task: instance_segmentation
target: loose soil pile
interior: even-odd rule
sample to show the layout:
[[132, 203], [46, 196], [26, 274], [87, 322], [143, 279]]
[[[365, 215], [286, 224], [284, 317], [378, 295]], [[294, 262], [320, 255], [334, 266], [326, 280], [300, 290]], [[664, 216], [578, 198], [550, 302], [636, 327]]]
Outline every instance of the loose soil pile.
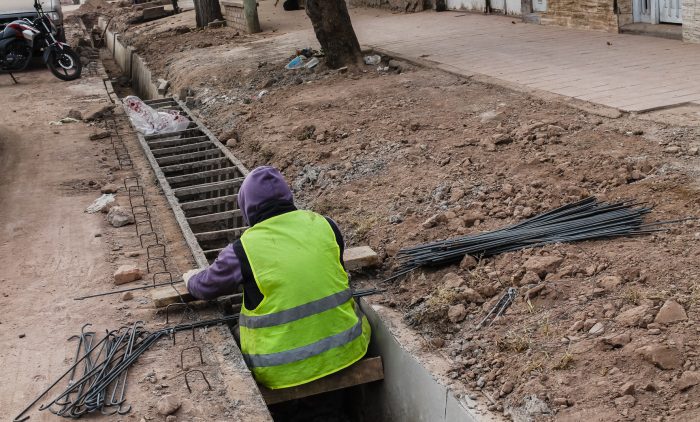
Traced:
[[[593, 194], [600, 200], [633, 200], [654, 207], [650, 219], [674, 219], [697, 215], [700, 193], [698, 182], [699, 128], [642, 121], [628, 115], [613, 120], [495, 86], [393, 61], [387, 71], [368, 66], [365, 72], [340, 73], [322, 68], [295, 72], [282, 69], [302, 38], [287, 35], [250, 42], [227, 29], [203, 32], [212, 46], [199, 46], [198, 32], [179, 30], [183, 16], [164, 19], [158, 26], [134, 28], [132, 42], [149, 55], [166, 43], [183, 46], [181, 51], [170, 50], [149, 61], [158, 77], [167, 76], [176, 92], [184, 92], [193, 108], [247, 166], [274, 165], [285, 173], [300, 205], [331, 216], [340, 224], [350, 245], [368, 244], [381, 253], [385, 262], [376, 277], [392, 274], [393, 257], [401, 247], [498, 228]], [[697, 302], [700, 298], [697, 261], [700, 250], [700, 227], [695, 220], [672, 225], [667, 232], [640, 237], [547, 246], [437, 269], [418, 270], [406, 278], [382, 284], [389, 292], [372, 299], [405, 312], [406, 320], [426, 341], [426, 348], [451, 360], [450, 379], [470, 394], [488, 397], [490, 408], [518, 420], [697, 420], [700, 416], [700, 376], [698, 356]], [[518, 288], [518, 299], [494, 325], [477, 330], [476, 326], [510, 286]]]

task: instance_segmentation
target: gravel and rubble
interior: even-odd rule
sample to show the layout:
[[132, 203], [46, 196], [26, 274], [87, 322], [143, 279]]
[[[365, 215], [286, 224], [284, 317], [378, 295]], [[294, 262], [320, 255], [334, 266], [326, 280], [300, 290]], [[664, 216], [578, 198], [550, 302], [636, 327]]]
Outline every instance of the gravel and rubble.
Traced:
[[[294, 190], [298, 204], [333, 217], [341, 225], [349, 245], [368, 244], [381, 253], [384, 265], [376, 274], [356, 278], [355, 283], [372, 284], [393, 272], [393, 257], [401, 247], [482, 231], [493, 230], [591, 195], [603, 200], [629, 199], [653, 207], [652, 220], [668, 220], [696, 216], [700, 197], [698, 155], [700, 128], [625, 117], [612, 119], [496, 86], [403, 63], [386, 72], [369, 65], [365, 71], [335, 72], [322, 67], [296, 72], [282, 69], [294, 52], [294, 38], [288, 34], [243, 37], [226, 28], [211, 30], [211, 46], [198, 46], [197, 33], [185, 15], [135, 27], [131, 42], [146, 54], [166, 39], [185, 46], [183, 51], [164, 51], [150, 62], [155, 75], [170, 80], [173, 93], [185, 92], [192, 109], [249, 168], [269, 163], [283, 170]], [[470, 257], [452, 267], [421, 270], [383, 285], [389, 291], [371, 300], [404, 312], [405, 320], [436, 356], [447, 357], [453, 365], [447, 373], [454, 387], [488, 399], [490, 409], [516, 420], [692, 420], [700, 418], [698, 302], [700, 298], [700, 223], [692, 220], [669, 226], [667, 231], [644, 236], [573, 244], [558, 244], [499, 255], [488, 259]], [[518, 299], [490, 327], [475, 328], [508, 287], [518, 288]]]

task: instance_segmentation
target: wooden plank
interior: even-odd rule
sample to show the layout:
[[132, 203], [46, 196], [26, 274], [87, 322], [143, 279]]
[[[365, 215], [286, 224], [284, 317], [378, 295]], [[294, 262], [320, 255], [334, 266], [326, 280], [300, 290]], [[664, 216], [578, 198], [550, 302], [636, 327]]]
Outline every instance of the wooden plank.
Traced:
[[185, 130], [171, 132], [167, 132], [149, 135], [144, 135], [144, 139], [150, 144], [151, 143], [147, 141], [151, 141], [157, 139], [175, 137], [179, 137], [188, 133], [195, 130], [199, 131], [199, 127], [195, 122], [191, 122]]
[[160, 287], [151, 291], [151, 297], [155, 307], [158, 308], [164, 307], [170, 304], [180, 302], [180, 296], [186, 302], [190, 302], [196, 300], [187, 290], [184, 284], [178, 284], [179, 285]]
[[221, 239], [227, 239], [229, 235], [233, 235], [238, 239], [244, 230], [245, 231], [248, 227], [239, 227], [239, 228], [214, 231], [207, 232], [195, 233], [197, 240], [201, 242]]
[[227, 167], [223, 168], [212, 170], [189, 174], [178, 176], [172, 176], [166, 177], [167, 181], [172, 184], [193, 181], [226, 174], [236, 174], [240, 175], [240, 170], [236, 167]]
[[258, 385], [266, 404], [270, 405], [342, 389], [377, 381], [383, 380], [384, 376], [381, 356], [362, 359], [349, 367], [338, 372], [300, 386], [282, 389], [271, 390], [261, 385]]
[[240, 209], [235, 210], [222, 212], [218, 213], [202, 215], [203, 216], [188, 217], [187, 220], [190, 225], [204, 224], [205, 223], [224, 220], [242, 216], [242, 213]]
[[204, 142], [198, 142], [198, 143], [155, 149], [151, 150], [154, 156], [158, 158], [172, 154], [184, 152], [193, 151], [205, 148], [210, 149], [217, 150], [216, 146], [209, 141]]
[[161, 169], [165, 174], [179, 171], [203, 168], [210, 166], [217, 165], [221, 165], [230, 164], [227, 157], [220, 157], [218, 158], [210, 159], [187, 163], [181, 164], [176, 164], [165, 166], [160, 166]]
[[181, 210], [188, 210], [210, 206], [219, 205], [225, 204], [230, 202], [233, 203], [237, 203], [237, 199], [238, 195], [234, 194], [235, 195], [230, 195], [217, 197], [194, 201], [180, 203]]
[[234, 188], [239, 187], [242, 182], [245, 178], [236, 178], [234, 179], [230, 179], [219, 182], [208, 183], [197, 185], [188, 186], [186, 187], [173, 189], [174, 193], [178, 198], [184, 196], [196, 194], [230, 188]]
[[159, 165], [163, 166], [168, 164], [175, 163], [185, 160], [197, 158], [216, 158], [222, 156], [222, 153], [219, 149], [215, 148], [213, 149], [205, 150], [201, 151], [189, 152], [184, 153], [175, 155], [171, 155], [163, 157], [156, 157], [156, 161], [157, 161]]
[[[197, 300], [186, 289], [184, 283], [179, 283], [172, 286], [167, 286], [161, 287], [151, 290], [151, 297], [155, 307], [158, 308], [163, 308], [170, 304], [181, 302], [180, 298], [186, 302], [192, 302]], [[242, 303], [242, 294], [235, 294], [233, 295], [224, 296], [218, 299], [227, 301], [233, 304]]]
[[[344, 255], [345, 264], [348, 271], [353, 270], [357, 270], [378, 264], [378, 255], [368, 246], [360, 246], [346, 249]], [[167, 304], [180, 302], [179, 296], [172, 287], [168, 286], [167, 287], [154, 290], [152, 296], [155, 306], [160, 307], [167, 306]], [[182, 294], [185, 290], [184, 285], [179, 285], [178, 290], [182, 295], [183, 300], [188, 301], [195, 300], [188, 293]], [[224, 248], [219, 249], [205, 250], [203, 252], [206, 257], [215, 256]], [[243, 230], [241, 229], [233, 229], [236, 230]], [[198, 237], [198, 234], [193, 235]]]
[[207, 137], [203, 135], [193, 136], [181, 138], [173, 138], [171, 139], [154, 141], [148, 144], [149, 148], [154, 151], [158, 151], [160, 149], [168, 148], [176, 146], [179, 146], [196, 143], [200, 143], [203, 141], [207, 140]]

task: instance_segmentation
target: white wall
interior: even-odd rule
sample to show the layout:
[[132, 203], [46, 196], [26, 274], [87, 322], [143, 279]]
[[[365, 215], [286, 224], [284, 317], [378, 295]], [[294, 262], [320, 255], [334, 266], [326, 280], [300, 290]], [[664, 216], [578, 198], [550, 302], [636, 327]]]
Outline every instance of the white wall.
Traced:
[[[463, 10], [468, 11], [483, 12], [485, 7], [485, 0], [446, 0], [447, 8], [453, 10]], [[491, 0], [491, 8], [502, 12], [504, 8], [504, 5], [509, 15], [521, 16], [521, 0]]]

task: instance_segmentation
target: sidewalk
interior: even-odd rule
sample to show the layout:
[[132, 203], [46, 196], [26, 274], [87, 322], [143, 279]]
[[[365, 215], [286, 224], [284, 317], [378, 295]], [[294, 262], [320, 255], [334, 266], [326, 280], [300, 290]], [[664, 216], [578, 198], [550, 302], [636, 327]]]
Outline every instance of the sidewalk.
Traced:
[[361, 45], [379, 48], [413, 58], [422, 58], [439, 63], [451, 71], [466, 75], [481, 74], [521, 85], [628, 111], [646, 111], [689, 102], [700, 103], [700, 45], [686, 44], [677, 41], [650, 37], [577, 30], [552, 26], [542, 26], [522, 23], [514, 18], [450, 12], [370, 16], [365, 11], [352, 19]]

